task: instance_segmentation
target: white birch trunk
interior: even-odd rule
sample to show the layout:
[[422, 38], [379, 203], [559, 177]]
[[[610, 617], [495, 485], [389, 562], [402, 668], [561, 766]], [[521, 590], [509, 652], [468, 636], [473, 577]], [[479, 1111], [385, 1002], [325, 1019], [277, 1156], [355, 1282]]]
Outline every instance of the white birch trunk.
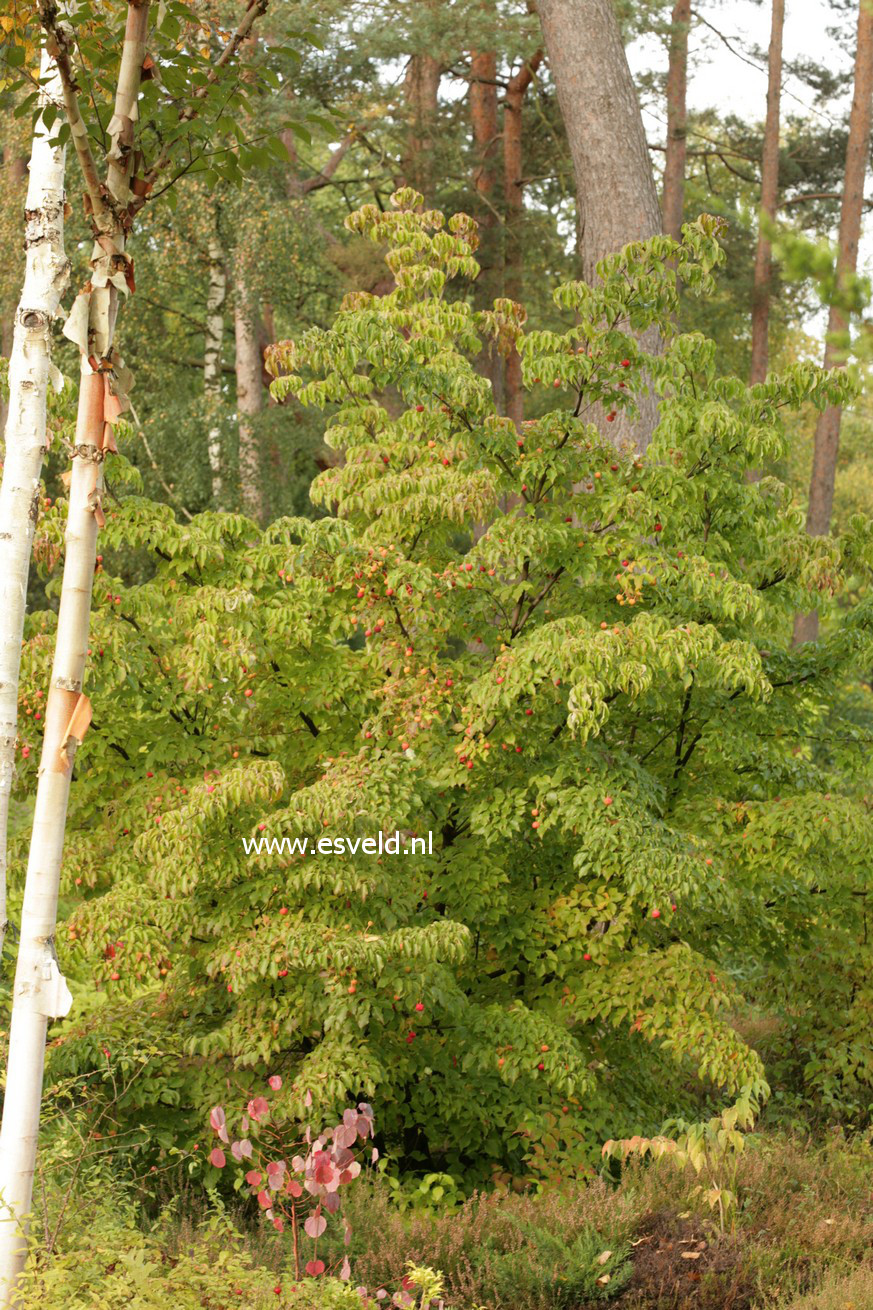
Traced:
[[70, 487], [63, 583], [51, 683], [46, 706], [45, 728], [21, 921], [21, 937], [14, 985], [6, 1086], [0, 1142], [0, 1190], [4, 1207], [0, 1211], [0, 1305], [11, 1306], [17, 1280], [24, 1266], [40, 1115], [47, 1019], [65, 1015], [72, 1000], [56, 963], [54, 939], [65, 824], [74, 755], [90, 716], [87, 698], [81, 695], [87, 648], [97, 529], [94, 505], [102, 475], [102, 448], [104, 425], [104, 379], [83, 360], [76, 438], [79, 455], [74, 460]]
[[[55, 650], [22, 911], [21, 936], [13, 993], [5, 1096], [0, 1137], [0, 1306], [12, 1307], [27, 1254], [27, 1238], [39, 1128], [47, 1020], [66, 1014], [72, 1001], [55, 959], [54, 939], [67, 807], [75, 751], [90, 721], [90, 705], [82, 690], [87, 649], [98, 526], [102, 521], [101, 499], [107, 422], [115, 419], [122, 405], [109, 392], [117, 387], [122, 366], [112, 348], [120, 295], [127, 293], [126, 269], [118, 267], [124, 248], [124, 232], [116, 216], [128, 205], [134, 130], [149, 11], [148, 1], [128, 9], [113, 116], [108, 126], [107, 186], [115, 205], [95, 207], [95, 218], [108, 244], [95, 244], [89, 291], [80, 293], [64, 329], [80, 346], [82, 356], [78, 417], [70, 487], [64, 566]], [[72, 127], [77, 116], [73, 89], [67, 85], [65, 98]], [[84, 169], [94, 165], [86, 149], [78, 153]]]
[[209, 277], [206, 307], [204, 361], [204, 391], [209, 425], [207, 438], [214, 507], [220, 510], [223, 491], [222, 482], [222, 463], [220, 414], [221, 410], [221, 355], [224, 326], [224, 309], [227, 292], [227, 279], [224, 253], [217, 230], [210, 235], [208, 247], [208, 261]]
[[[46, 398], [51, 366], [51, 328], [70, 274], [64, 251], [64, 189], [65, 149], [54, 146], [40, 119], [36, 124], [32, 145], [25, 213], [26, 270], [21, 296], [15, 316], [9, 367], [9, 396], [5, 440], [5, 460], [0, 488], [0, 952], [7, 927], [6, 882], [6, 855], [9, 802], [14, 775], [20, 662], [30, 559], [39, 506], [39, 485], [46, 440]], [[61, 103], [62, 93], [56, 65], [44, 51], [39, 76], [50, 78], [42, 94], [43, 102]]]
[[236, 360], [236, 379], [239, 443], [239, 472], [243, 511], [256, 521], [260, 521], [263, 510], [261, 487], [260, 456], [255, 418], [263, 408], [262, 385], [262, 357], [259, 349], [255, 312], [243, 273], [238, 269], [235, 278], [235, 305], [234, 309]]

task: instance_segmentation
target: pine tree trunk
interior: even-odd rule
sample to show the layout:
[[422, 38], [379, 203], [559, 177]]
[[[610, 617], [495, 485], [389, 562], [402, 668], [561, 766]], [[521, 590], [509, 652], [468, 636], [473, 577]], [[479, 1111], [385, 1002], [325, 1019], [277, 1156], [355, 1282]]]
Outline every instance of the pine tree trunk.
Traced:
[[235, 278], [235, 299], [234, 312], [236, 359], [235, 363], [239, 444], [239, 473], [243, 510], [258, 523], [263, 514], [262, 495], [261, 463], [256, 419], [263, 409], [262, 382], [262, 358], [258, 343], [257, 315], [244, 277], [238, 269]]
[[778, 203], [780, 111], [782, 68], [782, 42], [784, 19], [784, 0], [772, 0], [771, 29], [768, 63], [767, 110], [762, 159], [761, 207], [753, 286], [751, 364], [749, 381], [753, 384], [766, 380], [769, 364], [769, 315], [771, 288], [771, 244], [766, 228], [775, 219]]
[[[838, 275], [843, 276], [856, 272], [861, 228], [865, 184], [871, 137], [871, 114], [873, 110], [873, 10], [865, 0], [860, 0], [854, 73], [854, 92], [850, 115], [838, 244]], [[841, 409], [831, 405], [820, 416], [816, 427], [806, 526], [807, 532], [814, 536], [827, 535], [830, 531], [841, 424]], [[846, 331], [847, 323], [841, 312], [833, 306], [829, 312], [828, 331], [823, 364], [827, 370], [842, 362], [835, 338]], [[818, 616], [816, 611], [795, 617], [794, 643], [816, 640], [818, 635]]]
[[672, 11], [667, 86], [667, 134], [662, 204], [664, 232], [678, 242], [681, 238], [681, 228], [684, 217], [684, 198], [687, 143], [687, 79], [688, 39], [691, 16], [691, 0], [676, 0]]
[[[0, 603], [3, 617], [0, 632], [0, 952], [4, 941], [7, 922], [6, 893], [6, 850], [10, 795], [14, 776], [20, 661], [32, 544], [39, 506], [39, 485], [46, 440], [46, 398], [51, 366], [51, 327], [70, 273], [64, 250], [64, 189], [65, 149], [54, 147], [39, 121], [34, 131], [25, 212], [25, 276], [11, 339], [8, 413], [5, 434], [5, 457], [0, 494]], [[40, 75], [50, 79], [43, 94], [46, 100], [58, 100], [61, 95], [57, 69], [46, 53], [42, 55]]]
[[[478, 222], [480, 242], [476, 255], [480, 270], [475, 286], [476, 303], [481, 308], [491, 308], [495, 299], [503, 295], [499, 217], [496, 207], [499, 135], [498, 130], [497, 61], [494, 51], [475, 52], [471, 52], [471, 74], [469, 102], [474, 151], [473, 185], [476, 195], [475, 216]], [[477, 369], [490, 381], [497, 411], [502, 413], [504, 405], [503, 360], [494, 343], [485, 343], [477, 361]]]
[[[67, 806], [75, 751], [90, 721], [90, 705], [82, 690], [87, 648], [98, 525], [102, 521], [103, 445], [121, 403], [109, 393], [118, 382], [122, 365], [112, 349], [121, 286], [128, 288], [117, 263], [123, 262], [125, 236], [120, 217], [129, 202], [134, 122], [148, 27], [149, 2], [129, 3], [107, 154], [106, 203], [94, 175], [85, 177], [102, 240], [93, 247], [90, 287], [76, 298], [87, 319], [87, 328], [72, 310], [64, 332], [79, 343], [82, 356], [76, 442], [70, 482], [65, 554], [57, 632], [22, 909], [19, 950], [13, 991], [5, 1094], [0, 1139], [0, 1305], [11, 1307], [25, 1261], [40, 1113], [47, 1020], [66, 1014], [72, 999], [55, 961], [54, 938]], [[73, 141], [85, 172], [95, 171], [75, 96], [69, 52], [58, 49], [57, 62], [66, 61], [64, 98]]]
[[433, 198], [433, 155], [435, 144], [435, 130], [438, 111], [438, 96], [442, 70], [440, 62], [435, 56], [425, 53], [416, 53], [410, 57], [406, 73], [404, 88], [409, 120], [406, 154], [403, 164], [404, 183], [414, 187], [423, 194], [429, 203]]
[[223, 483], [222, 476], [221, 412], [222, 408], [221, 379], [221, 359], [224, 325], [224, 309], [227, 292], [227, 278], [224, 251], [222, 247], [216, 221], [215, 229], [210, 235], [208, 245], [208, 289], [206, 307], [204, 359], [204, 390], [207, 420], [209, 425], [207, 439], [214, 509], [222, 508]]
[[[509, 299], [521, 303], [524, 296], [524, 272], [522, 237], [523, 215], [523, 107], [526, 92], [542, 60], [543, 54], [542, 49], [510, 79], [505, 99], [503, 141], [504, 165], [504, 189], [506, 220], [504, 246], [504, 294]], [[505, 370], [505, 411], [520, 431], [524, 417], [524, 403], [522, 382], [521, 361], [518, 351], [513, 347], [506, 359]]]
[[[661, 232], [661, 217], [639, 104], [611, 0], [538, 0], [538, 9], [574, 167], [581, 240], [583, 275], [588, 283], [595, 281], [597, 262], [631, 242], [647, 239]], [[641, 450], [647, 446], [657, 419], [656, 397], [647, 394], [638, 398], [639, 415], [636, 420], [623, 417], [604, 428], [618, 445], [630, 441]], [[649, 331], [640, 342], [649, 351], [659, 350], [658, 334]]]

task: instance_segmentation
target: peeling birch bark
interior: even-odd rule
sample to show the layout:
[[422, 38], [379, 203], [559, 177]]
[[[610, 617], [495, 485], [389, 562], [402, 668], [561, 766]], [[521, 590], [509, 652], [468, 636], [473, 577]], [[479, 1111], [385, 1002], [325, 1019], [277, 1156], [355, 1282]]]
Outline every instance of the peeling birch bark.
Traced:
[[[46, 441], [46, 398], [49, 379], [60, 380], [51, 360], [51, 328], [68, 281], [69, 265], [64, 252], [64, 189], [65, 149], [54, 146], [39, 120], [36, 125], [32, 145], [25, 213], [26, 268], [21, 296], [15, 316], [9, 366], [9, 398], [5, 436], [6, 446], [0, 497], [0, 606], [3, 610], [0, 631], [0, 951], [7, 925], [6, 888], [6, 853], [9, 804], [14, 775], [20, 662], [30, 559], [39, 506], [39, 486]], [[62, 95], [58, 71], [52, 59], [43, 52], [39, 76], [50, 78], [41, 96], [45, 103], [60, 102]]]
[[216, 227], [210, 236], [208, 246], [208, 290], [206, 306], [204, 361], [204, 389], [208, 426], [207, 445], [211, 473], [214, 508], [220, 509], [223, 495], [220, 415], [221, 411], [221, 355], [224, 325], [224, 309], [227, 292], [227, 279], [224, 252], [215, 223]]
[[261, 465], [255, 419], [263, 409], [262, 380], [262, 357], [259, 347], [255, 312], [243, 274], [238, 269], [235, 275], [235, 299], [234, 312], [236, 355], [236, 376], [239, 443], [239, 474], [244, 512], [259, 522], [263, 511], [261, 488]]
[[90, 707], [82, 692], [87, 650], [98, 530], [104, 519], [101, 506], [104, 449], [115, 449], [110, 427], [123, 408], [128, 376], [112, 346], [120, 297], [133, 290], [132, 264], [124, 252], [125, 238], [122, 216], [129, 202], [134, 130], [150, 3], [130, 1], [128, 9], [113, 115], [108, 125], [106, 200], [98, 182], [96, 167], [79, 113], [69, 45], [64, 33], [55, 25], [56, 57], [71, 134], [92, 204], [95, 235], [89, 291], [80, 293], [64, 330], [80, 347], [82, 358], [76, 438], [70, 483], [65, 555], [52, 676], [46, 707], [45, 727], [22, 912], [19, 950], [13, 990], [5, 1096], [0, 1134], [0, 1305], [11, 1308], [25, 1263], [40, 1116], [47, 1022], [66, 1013], [72, 1001], [55, 958], [54, 937], [67, 808], [75, 752], [90, 719]]

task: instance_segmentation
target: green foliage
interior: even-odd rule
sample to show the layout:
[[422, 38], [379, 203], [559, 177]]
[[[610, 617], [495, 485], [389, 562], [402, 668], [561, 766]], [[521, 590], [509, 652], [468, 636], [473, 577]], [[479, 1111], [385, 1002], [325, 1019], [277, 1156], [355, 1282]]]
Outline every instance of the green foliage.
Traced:
[[632, 1267], [628, 1259], [629, 1249], [625, 1246], [616, 1251], [603, 1248], [598, 1232], [586, 1229], [569, 1239], [546, 1231], [533, 1229], [525, 1233], [525, 1246], [502, 1254], [483, 1247], [479, 1257], [489, 1259], [494, 1273], [494, 1290], [501, 1303], [511, 1304], [513, 1299], [526, 1303], [547, 1305], [557, 1310], [570, 1310], [582, 1303], [606, 1301], [620, 1294], [630, 1279]]
[[[718, 375], [712, 342], [672, 331], [679, 284], [705, 295], [721, 257], [714, 220], [688, 225], [681, 246], [661, 236], [604, 261], [602, 285], [563, 284], [554, 295], [565, 329], [521, 331], [518, 309], [505, 300], [478, 312], [464, 299], [462, 279], [475, 274], [475, 226], [462, 214], [447, 222], [406, 191], [390, 212], [364, 208], [349, 226], [388, 247], [393, 292], [350, 295], [333, 325], [275, 349], [276, 392], [329, 408], [327, 440], [343, 457], [318, 478], [312, 493], [333, 517], [279, 521], [262, 533], [240, 516], [205, 514], [180, 525], [168, 509], [127, 494], [109, 513], [96, 589], [89, 693], [98, 709], [77, 767], [65, 869], [66, 971], [87, 986], [50, 1052], [54, 1076], [82, 1074], [126, 1043], [133, 1022], [144, 1044], [169, 1053], [161, 1102], [132, 1092], [124, 1114], [144, 1126], [142, 1146], [191, 1145], [230, 1068], [251, 1089], [269, 1072], [285, 1077], [276, 1113], [299, 1123], [309, 1093], [319, 1121], [363, 1097], [378, 1105], [383, 1144], [409, 1168], [477, 1179], [594, 1161], [606, 1136], [656, 1132], [666, 1116], [691, 1116], [696, 1097], [722, 1104], [762, 1077], [761, 1062], [730, 1021], [742, 991], [765, 990], [821, 1044], [835, 1105], [850, 1086], [869, 1100], [873, 1062], [859, 1040], [845, 1068], [825, 1051], [867, 1011], [862, 897], [871, 825], [858, 771], [840, 783], [808, 742], [855, 732], [832, 692], [871, 656], [870, 611], [847, 588], [869, 570], [869, 526], [856, 518], [841, 539], [810, 539], [784, 485], [745, 476], [784, 450], [784, 412], [848, 399], [851, 384], [805, 363], [754, 388]], [[545, 411], [517, 433], [470, 362], [486, 335], [520, 344], [525, 382]], [[611, 446], [589, 419], [632, 406], [650, 378], [660, 397], [661, 419], [647, 455]], [[433, 855], [300, 854], [270, 838], [371, 837], [379, 831], [431, 837]], [[24, 660], [24, 695], [46, 683], [54, 615], [33, 615]], [[817, 648], [790, 648], [792, 613], [833, 596], [830, 635]], [[124, 585], [112, 562], [131, 549], [143, 559], [140, 583]], [[60, 548], [61, 507], [43, 520], [44, 553]], [[657, 324], [665, 350], [649, 358], [633, 333]], [[835, 995], [823, 1022], [805, 1000], [826, 985]], [[829, 963], [810, 971], [810, 951]]]

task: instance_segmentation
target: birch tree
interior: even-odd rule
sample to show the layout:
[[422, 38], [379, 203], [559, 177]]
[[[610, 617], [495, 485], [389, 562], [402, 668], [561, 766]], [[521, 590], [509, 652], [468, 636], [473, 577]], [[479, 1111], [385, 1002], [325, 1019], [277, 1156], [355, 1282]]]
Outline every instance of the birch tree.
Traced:
[[[19, 674], [30, 559], [39, 506], [40, 477], [46, 442], [46, 396], [51, 377], [57, 385], [60, 376], [51, 361], [51, 331], [70, 272], [64, 249], [64, 179], [66, 150], [41, 114], [33, 134], [25, 212], [25, 277], [14, 321], [9, 370], [9, 394], [2, 482], [0, 486], [0, 603], [3, 609], [0, 630], [0, 953], [7, 928], [6, 885], [6, 854], [9, 805], [15, 767]], [[58, 70], [46, 48], [40, 60], [41, 103], [46, 109], [61, 103], [62, 93]]]
[[[137, 133], [141, 85], [155, 64], [146, 54], [150, 0], [129, 0], [111, 116], [106, 127], [105, 169], [102, 176], [91, 143], [103, 139], [102, 131], [90, 135], [82, 113], [75, 69], [78, 63], [77, 34], [52, 0], [41, 0], [40, 17], [59, 76], [68, 135], [74, 145], [85, 188], [85, 205], [94, 233], [90, 278], [75, 300], [63, 333], [79, 347], [81, 360], [78, 416], [70, 482], [65, 554], [56, 639], [21, 917], [20, 942], [13, 992], [5, 1095], [0, 1142], [0, 1304], [11, 1305], [25, 1260], [40, 1112], [47, 1022], [68, 1012], [72, 998], [59, 968], [54, 942], [66, 816], [74, 758], [91, 719], [90, 701], [83, 691], [98, 530], [104, 520], [102, 505], [104, 459], [116, 449], [112, 426], [124, 409], [131, 378], [114, 344], [119, 305], [135, 289], [133, 263], [125, 247], [134, 219], [173, 161], [175, 144], [185, 136], [204, 101], [266, 7], [266, 0], [253, 3], [211, 66], [195, 80], [180, 110], [177, 97], [167, 98], [163, 106], [167, 131], [158, 134], [151, 161], [137, 177], [133, 168], [145, 159]], [[162, 21], [174, 48], [186, 7], [167, 6]], [[229, 165], [232, 175], [242, 175], [237, 151]]]
[[227, 275], [225, 255], [219, 230], [218, 214], [216, 210], [207, 246], [208, 282], [206, 309], [203, 378], [208, 426], [207, 447], [211, 476], [212, 496], [216, 510], [222, 507], [223, 483], [221, 430], [221, 386], [222, 346], [224, 330], [224, 309], [227, 296]]

